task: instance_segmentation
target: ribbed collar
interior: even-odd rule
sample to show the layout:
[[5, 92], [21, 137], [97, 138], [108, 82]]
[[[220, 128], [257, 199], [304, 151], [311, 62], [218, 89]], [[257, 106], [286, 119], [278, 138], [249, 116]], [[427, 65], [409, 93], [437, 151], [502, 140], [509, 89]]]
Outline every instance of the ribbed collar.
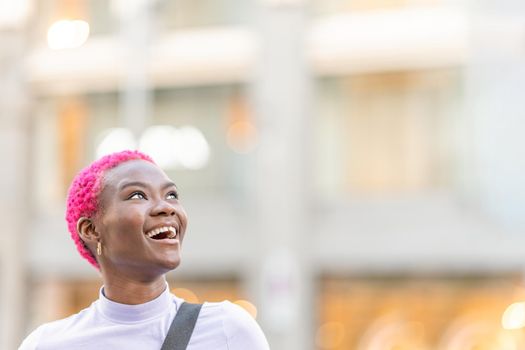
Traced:
[[103, 291], [103, 287], [100, 289], [98, 303], [99, 311], [108, 319], [117, 323], [135, 323], [158, 317], [170, 311], [170, 307], [174, 307], [175, 305], [167, 283], [166, 284], [166, 288], [163, 293], [156, 298], [143, 304], [133, 305], [122, 304], [112, 301], [105, 297]]

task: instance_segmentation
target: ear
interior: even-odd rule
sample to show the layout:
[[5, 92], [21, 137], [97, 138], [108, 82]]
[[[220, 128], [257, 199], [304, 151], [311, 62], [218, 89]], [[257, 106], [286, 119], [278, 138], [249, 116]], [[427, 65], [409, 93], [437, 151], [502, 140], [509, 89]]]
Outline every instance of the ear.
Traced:
[[87, 244], [99, 242], [100, 238], [100, 234], [96, 230], [95, 226], [91, 218], [81, 217], [77, 222], [77, 230], [81, 239]]

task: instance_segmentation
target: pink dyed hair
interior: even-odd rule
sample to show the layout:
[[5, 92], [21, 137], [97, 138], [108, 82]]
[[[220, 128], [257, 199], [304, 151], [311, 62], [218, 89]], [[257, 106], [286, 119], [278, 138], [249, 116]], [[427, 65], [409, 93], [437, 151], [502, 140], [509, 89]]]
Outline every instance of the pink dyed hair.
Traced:
[[125, 162], [133, 160], [145, 160], [155, 164], [151, 157], [138, 151], [133, 151], [127, 150], [106, 155], [95, 161], [78, 173], [73, 180], [68, 192], [67, 200], [66, 217], [69, 232], [80, 254], [84, 258], [92, 265], [98, 269], [100, 268], [96, 259], [81, 239], [77, 231], [77, 223], [80, 217], [85, 217], [92, 218], [99, 208], [98, 197], [103, 188], [103, 177], [106, 171], [115, 167]]

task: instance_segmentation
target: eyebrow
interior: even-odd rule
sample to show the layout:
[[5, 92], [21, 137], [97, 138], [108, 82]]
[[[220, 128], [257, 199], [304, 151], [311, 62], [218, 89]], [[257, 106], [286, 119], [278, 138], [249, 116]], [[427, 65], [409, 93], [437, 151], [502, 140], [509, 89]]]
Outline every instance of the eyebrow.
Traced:
[[[150, 187], [149, 185], [143, 182], [137, 181], [131, 181], [133, 182], [128, 182], [123, 184], [120, 186], [119, 187], [119, 191], [121, 191], [128, 187], [140, 187], [145, 188]], [[170, 187], [174, 187], [177, 188], [177, 187], [174, 182], [169, 181], [171, 182], [166, 182], [161, 188], [161, 189], [165, 189]]]

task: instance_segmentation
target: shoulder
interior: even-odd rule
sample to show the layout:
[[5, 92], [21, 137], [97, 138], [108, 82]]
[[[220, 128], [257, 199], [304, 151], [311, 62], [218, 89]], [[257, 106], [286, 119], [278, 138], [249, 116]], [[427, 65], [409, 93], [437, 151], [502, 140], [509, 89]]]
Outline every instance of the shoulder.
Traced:
[[87, 317], [89, 317], [91, 307], [83, 310], [66, 318], [42, 324], [30, 333], [23, 341], [18, 350], [32, 350], [36, 349], [43, 339], [50, 339], [57, 335], [58, 335], [73, 328], [81, 322]]
[[30, 333], [24, 340], [18, 350], [32, 350], [37, 349], [38, 345], [41, 344], [41, 340], [47, 338], [52, 337], [68, 327], [74, 317], [70, 315], [70, 317], [43, 324]]
[[249, 313], [239, 306], [228, 301], [224, 301], [219, 303], [203, 303], [202, 312], [204, 317], [211, 317], [220, 319], [221, 326], [227, 341], [229, 349], [246, 349], [263, 350], [270, 349], [263, 332], [253, 317]]
[[30, 333], [23, 341], [18, 350], [33, 350], [37, 349], [38, 344], [42, 334], [45, 324], [40, 326]]

